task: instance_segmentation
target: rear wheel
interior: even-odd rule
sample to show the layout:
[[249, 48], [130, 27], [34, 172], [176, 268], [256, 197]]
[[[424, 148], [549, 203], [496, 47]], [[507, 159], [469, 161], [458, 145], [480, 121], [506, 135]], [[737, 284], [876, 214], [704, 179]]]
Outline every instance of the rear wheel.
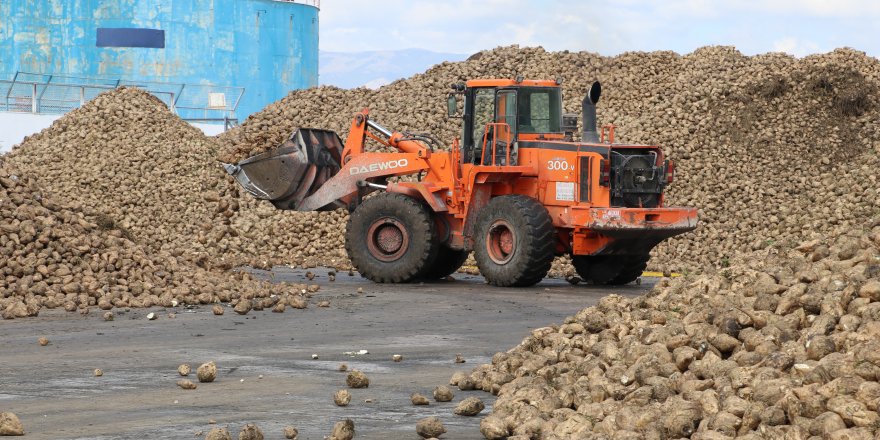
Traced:
[[647, 263], [649, 259], [649, 255], [639, 255], [628, 257], [623, 267], [616, 277], [609, 282], [609, 284], [616, 285], [625, 285], [638, 279], [647, 267]]
[[555, 229], [547, 211], [537, 200], [521, 195], [495, 197], [480, 213], [476, 222], [474, 256], [481, 273], [489, 283], [499, 286], [531, 286], [541, 281], [550, 269], [554, 257], [555, 239]]
[[425, 273], [422, 277], [428, 280], [444, 278], [456, 272], [464, 263], [469, 255], [468, 251], [452, 249], [444, 245], [440, 245], [438, 251], [436, 259], [433, 264], [429, 265], [426, 269]]
[[646, 267], [649, 256], [645, 255], [601, 255], [597, 256], [573, 256], [572, 262], [579, 276], [585, 281], [598, 285], [624, 285], [636, 280], [642, 273]]
[[346, 250], [352, 263], [363, 276], [373, 281], [381, 283], [400, 283], [412, 281], [425, 271], [429, 262], [433, 261], [436, 256], [438, 247], [434, 236], [435, 232], [431, 216], [423, 204], [405, 195], [394, 193], [383, 193], [366, 200], [357, 207], [349, 219], [346, 234]]

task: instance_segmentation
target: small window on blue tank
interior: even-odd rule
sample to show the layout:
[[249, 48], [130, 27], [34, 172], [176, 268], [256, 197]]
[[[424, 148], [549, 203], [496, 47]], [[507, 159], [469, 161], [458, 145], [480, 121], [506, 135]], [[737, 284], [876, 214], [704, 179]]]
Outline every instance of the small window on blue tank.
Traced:
[[158, 29], [132, 28], [97, 28], [96, 47], [117, 47], [140, 48], [152, 48], [165, 49], [165, 31]]

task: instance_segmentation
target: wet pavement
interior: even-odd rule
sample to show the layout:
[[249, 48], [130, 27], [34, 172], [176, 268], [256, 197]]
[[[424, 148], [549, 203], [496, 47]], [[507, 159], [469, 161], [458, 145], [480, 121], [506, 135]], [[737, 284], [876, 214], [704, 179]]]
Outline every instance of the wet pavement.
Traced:
[[[41, 312], [40, 317], [0, 322], [0, 412], [15, 412], [25, 425], [27, 439], [190, 439], [202, 437], [214, 426], [227, 426], [235, 439], [244, 423], [256, 423], [268, 439], [283, 439], [283, 426], [297, 426], [301, 439], [324, 439], [335, 422], [347, 418], [354, 420], [358, 439], [418, 439], [414, 424], [423, 417], [438, 416], [449, 430], [444, 439], [480, 439], [479, 417], [461, 417], [451, 413], [457, 402], [472, 395], [482, 398], [490, 413], [493, 395], [479, 391], [456, 391], [452, 402], [413, 407], [409, 394], [419, 392], [431, 398], [432, 387], [447, 383], [451, 375], [490, 361], [492, 354], [516, 346], [532, 329], [559, 322], [610, 293], [637, 295], [645, 292], [654, 281], [622, 287], [572, 286], [564, 281], [548, 279], [531, 288], [498, 288], [486, 285], [480, 277], [456, 273], [457, 280], [427, 284], [381, 285], [342, 272], [330, 283], [326, 270], [312, 269], [321, 288], [306, 310], [287, 309], [283, 314], [255, 310], [243, 317], [228, 308], [223, 316], [213, 316], [210, 305], [192, 308], [115, 310], [116, 320], [105, 323], [96, 307], [88, 316], [58, 310]], [[178, 364], [189, 363], [193, 368], [212, 359], [220, 370], [216, 381], [189, 391], [176, 387]], [[345, 386], [346, 373], [336, 371], [342, 363], [365, 372], [371, 380], [369, 388], [350, 390], [354, 397], [348, 407], [335, 407], [332, 394]], [[307, 282], [304, 270], [281, 269], [258, 275], [280, 281]], [[315, 307], [318, 300], [331, 300], [330, 308]], [[52, 342], [43, 348], [36, 341], [44, 335]], [[452, 362], [460, 352], [467, 362], [459, 365]], [[160, 318], [151, 322], [145, 317], [155, 311]], [[403, 354], [403, 362], [391, 362], [394, 354]], [[105, 371], [103, 377], [93, 377], [96, 367]], [[367, 349], [368, 355], [344, 354]]]

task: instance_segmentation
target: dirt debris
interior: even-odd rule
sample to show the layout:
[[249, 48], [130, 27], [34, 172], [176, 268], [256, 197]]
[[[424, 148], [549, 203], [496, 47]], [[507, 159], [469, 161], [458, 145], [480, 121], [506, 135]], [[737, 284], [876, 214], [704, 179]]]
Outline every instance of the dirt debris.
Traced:
[[435, 401], [440, 402], [449, 402], [454, 398], [454, 394], [452, 390], [448, 387], [444, 385], [439, 386], [435, 387], [432, 393]]
[[342, 407], [347, 406], [350, 404], [352, 397], [351, 393], [347, 390], [341, 389], [335, 393], [333, 397], [334, 403], [338, 406]]
[[485, 404], [479, 398], [475, 397], [468, 397], [460, 402], [453, 410], [454, 414], [464, 416], [474, 416], [482, 412], [485, 408]]
[[41, 337], [37, 339], [40, 346], [47, 346], [50, 342], [48, 338], [44, 337]]
[[306, 309], [308, 306], [308, 302], [303, 296], [299, 295], [292, 295], [288, 301], [291, 307], [295, 309]]
[[104, 373], [102, 369], [94, 369], [93, 374], [95, 377], [99, 377], [103, 376]]
[[259, 427], [252, 423], [247, 423], [241, 430], [238, 437], [238, 440], [264, 440], [264, 435]]
[[335, 423], [331, 431], [330, 435], [329, 440], [352, 440], [355, 436], [355, 427], [354, 422], [350, 419], [346, 419]]
[[247, 299], [240, 299], [234, 308], [235, 312], [240, 315], [245, 315], [249, 313], [253, 308], [253, 304], [251, 300]]
[[185, 390], [193, 390], [197, 389], [197, 384], [196, 384], [191, 381], [187, 379], [182, 379], [177, 381], [177, 386]]
[[212, 361], [200, 365], [197, 369], [197, 377], [199, 382], [208, 383], [212, 382], [216, 379], [217, 375], [217, 369], [216, 364]]
[[283, 433], [286, 439], [292, 440], [296, 440], [298, 437], [299, 433], [297, 428], [292, 426], [288, 426], [283, 429]]
[[461, 380], [468, 377], [468, 373], [464, 372], [459, 371], [459, 372], [454, 373], [451, 377], [448, 384], [453, 386], [457, 386]]
[[480, 432], [487, 440], [500, 440], [508, 438], [510, 434], [507, 424], [502, 418], [494, 416], [489, 416], [481, 420], [480, 425]]
[[351, 388], [365, 388], [369, 387], [370, 381], [368, 377], [364, 373], [360, 371], [355, 369], [350, 372], [347, 376], [346, 381], [347, 386]]
[[11, 301], [3, 308], [2, 315], [2, 319], [11, 319], [22, 318], [30, 316], [36, 316], [40, 309], [29, 309], [27, 305], [22, 301]]
[[419, 393], [415, 393], [411, 394], [411, 403], [414, 405], [418, 406], [429, 405], [430, 403], [428, 398], [423, 395]]
[[25, 433], [23, 425], [15, 413], [8, 412], [0, 413], [0, 436], [23, 436]]
[[232, 436], [228, 429], [224, 427], [215, 427], [210, 430], [206, 435], [205, 440], [233, 440]]
[[462, 391], [470, 391], [476, 389], [476, 385], [470, 377], [466, 376], [461, 378], [457, 382], [457, 387]]
[[180, 376], [188, 376], [191, 372], [191, 367], [189, 364], [183, 363], [185, 364], [181, 364], [178, 368], [177, 371]]
[[419, 420], [416, 425], [416, 433], [423, 438], [438, 438], [442, 435], [447, 432], [447, 431], [438, 417], [434, 416]]

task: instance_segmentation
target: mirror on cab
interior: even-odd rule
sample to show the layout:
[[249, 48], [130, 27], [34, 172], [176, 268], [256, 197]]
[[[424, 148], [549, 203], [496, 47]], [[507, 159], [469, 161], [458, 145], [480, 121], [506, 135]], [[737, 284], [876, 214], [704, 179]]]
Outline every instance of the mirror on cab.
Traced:
[[449, 94], [447, 102], [448, 112], [448, 116], [450, 117], [454, 117], [457, 113], [457, 100], [455, 95], [453, 94]]

